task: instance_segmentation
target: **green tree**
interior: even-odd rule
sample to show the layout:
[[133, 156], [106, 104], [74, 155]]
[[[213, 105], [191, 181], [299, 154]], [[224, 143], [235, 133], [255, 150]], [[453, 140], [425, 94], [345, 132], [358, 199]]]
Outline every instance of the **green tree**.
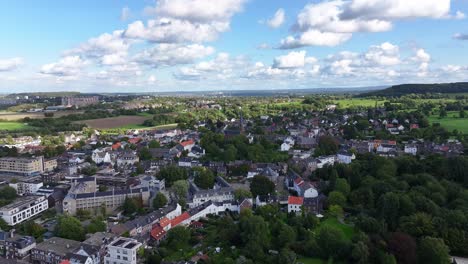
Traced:
[[123, 212], [126, 215], [131, 215], [137, 212], [138, 210], [138, 205], [134, 198], [126, 197], [122, 206]]
[[159, 209], [165, 206], [166, 206], [167, 202], [168, 202], [166, 197], [162, 192], [158, 192], [153, 200], [152, 204], [154, 209]]
[[466, 113], [464, 109], [462, 108], [459, 112], [459, 118], [465, 118], [466, 117]]
[[447, 109], [446, 111], [445, 107], [441, 107], [439, 111], [439, 118], [443, 118], [447, 117]]
[[319, 230], [316, 236], [317, 243], [320, 248], [320, 252], [322, 257], [327, 259], [330, 257], [338, 257], [342, 255], [345, 251], [348, 246], [344, 233], [341, 230], [331, 226], [322, 226]]
[[188, 247], [189, 242], [191, 235], [191, 234], [190, 230], [182, 226], [177, 226], [171, 229], [170, 229], [167, 235], [167, 243], [168, 247], [176, 250], [181, 249]]
[[427, 264], [449, 264], [451, 263], [450, 259], [449, 250], [445, 244], [442, 239], [430, 237], [425, 237], [420, 240], [419, 246], [419, 262]]
[[234, 196], [236, 200], [244, 200], [246, 198], [252, 198], [252, 194], [249, 190], [241, 189], [236, 189], [234, 192]]
[[17, 193], [15, 189], [9, 186], [4, 186], [0, 191], [0, 199], [9, 200], [13, 200], [17, 197]]
[[351, 189], [349, 184], [348, 183], [346, 179], [342, 178], [338, 178], [336, 181], [335, 187], [335, 191], [341, 192], [346, 198], [349, 194]]
[[338, 218], [343, 218], [344, 214], [343, 208], [341, 206], [337, 205], [331, 205], [329, 209], [329, 211], [330, 215], [331, 215]]
[[316, 150], [315, 151], [315, 155], [319, 156], [322, 155], [332, 155], [337, 153], [339, 149], [339, 143], [334, 137], [330, 136], [326, 135], [328, 136], [321, 136], [318, 141], [318, 146]]
[[179, 180], [175, 182], [174, 183], [172, 186], [172, 190], [178, 199], [185, 199], [187, 195], [188, 189], [188, 185], [187, 181], [183, 180]]
[[172, 186], [173, 183], [179, 180], [186, 180], [188, 177], [187, 170], [183, 168], [178, 167], [174, 165], [173, 165], [162, 168], [159, 172], [157, 178], [161, 180], [164, 179], [168, 187]]
[[329, 193], [328, 199], [328, 203], [331, 205], [338, 205], [342, 207], [344, 207], [346, 204], [346, 198], [341, 192], [335, 191], [333, 191]]
[[398, 224], [399, 214], [400, 203], [399, 202], [399, 195], [398, 195], [394, 193], [387, 193], [383, 195], [379, 198], [378, 205], [377, 209], [378, 208], [381, 219], [384, 219], [389, 225], [390, 229], [392, 229], [392, 230], [396, 228]]
[[139, 159], [142, 160], [150, 160], [152, 157], [151, 153], [147, 147], [144, 147], [140, 149], [139, 154]]
[[81, 223], [78, 219], [71, 216], [60, 216], [58, 219], [57, 224], [55, 228], [55, 235], [59, 237], [78, 241], [83, 241], [85, 238], [85, 233], [84, 229], [81, 224]]
[[198, 169], [194, 169], [194, 170], [196, 174], [194, 181], [197, 186], [203, 189], [212, 189], [215, 183], [215, 178], [214, 174], [210, 169], [204, 168], [196, 168]]
[[369, 262], [368, 261], [369, 255], [370, 255], [368, 246], [365, 243], [361, 241], [355, 243], [352, 248], [351, 255], [352, 259], [355, 261], [354, 263], [364, 264]]
[[263, 195], [274, 194], [275, 188], [275, 184], [271, 181], [266, 176], [258, 175], [254, 176], [250, 185], [250, 190], [253, 196], [253, 197], [257, 197], [259, 195]]
[[154, 140], [153, 140], [149, 142], [148, 147], [151, 148], [158, 148], [160, 147], [160, 143], [158, 141]]
[[86, 228], [86, 232], [88, 233], [105, 232], [107, 228], [106, 222], [102, 216], [101, 216], [94, 218], [91, 222]]
[[32, 236], [36, 239], [41, 239], [43, 234], [46, 232], [46, 229], [44, 228], [39, 224], [35, 223], [35, 222], [31, 220], [21, 224], [18, 228], [19, 233], [30, 236]]

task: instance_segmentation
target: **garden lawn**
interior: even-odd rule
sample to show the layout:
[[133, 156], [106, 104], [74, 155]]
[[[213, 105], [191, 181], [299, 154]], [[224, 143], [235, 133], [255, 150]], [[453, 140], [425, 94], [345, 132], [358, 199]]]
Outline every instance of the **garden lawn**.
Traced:
[[327, 218], [326, 220], [322, 221], [319, 227], [319, 228], [322, 226], [331, 226], [338, 229], [342, 230], [347, 239], [351, 240], [351, 239], [355, 232], [353, 227], [345, 224], [340, 223], [337, 218]]
[[0, 131], [4, 130], [9, 131], [20, 130], [28, 128], [31, 128], [27, 125], [22, 123], [14, 122], [8, 122], [0, 121]]

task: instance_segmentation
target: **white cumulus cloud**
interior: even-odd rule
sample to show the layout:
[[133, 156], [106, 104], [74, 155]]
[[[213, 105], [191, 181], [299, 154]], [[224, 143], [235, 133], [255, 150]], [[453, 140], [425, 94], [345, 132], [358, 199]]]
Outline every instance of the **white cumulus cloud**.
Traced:
[[153, 67], [168, 66], [172, 66], [180, 64], [187, 64], [192, 63], [196, 60], [210, 55], [214, 52], [214, 48], [209, 46], [205, 46], [198, 44], [183, 45], [177, 44], [158, 44], [151, 48], [143, 51], [139, 53], [134, 56], [134, 60], [142, 64], [148, 65]]
[[23, 59], [18, 57], [14, 57], [16, 58], [2, 59], [0, 59], [0, 72], [7, 71], [11, 71], [16, 69], [24, 63]]
[[271, 19], [267, 20], [267, 25], [272, 28], [277, 28], [281, 26], [285, 21], [285, 13], [284, 9], [281, 8], [277, 10], [274, 15]]
[[40, 70], [40, 73], [48, 75], [61, 76], [70, 76], [77, 75], [80, 71], [88, 62], [82, 60], [79, 56], [66, 56], [57, 62], [43, 65]]

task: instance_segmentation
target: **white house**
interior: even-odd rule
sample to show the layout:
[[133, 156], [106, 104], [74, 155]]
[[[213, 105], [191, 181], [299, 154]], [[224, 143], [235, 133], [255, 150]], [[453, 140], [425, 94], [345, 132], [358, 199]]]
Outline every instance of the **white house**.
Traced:
[[304, 198], [302, 197], [293, 196], [289, 196], [288, 199], [288, 213], [294, 212], [295, 213], [300, 213], [302, 209]]
[[97, 149], [95, 150], [94, 150], [91, 157], [93, 161], [97, 164], [106, 163], [112, 163], [112, 161], [111, 156], [109, 152], [103, 149]]
[[111, 244], [107, 246], [107, 253], [104, 259], [104, 263], [109, 264], [117, 263], [122, 264], [137, 264], [137, 251], [142, 245], [141, 243], [134, 239], [122, 237], [118, 237], [118, 238], [114, 240]]
[[404, 153], [414, 155], [418, 154], [417, 153], [417, 146], [413, 144], [407, 144], [404, 149]]
[[396, 149], [395, 145], [385, 144], [380, 144], [377, 148], [377, 152], [386, 153], [396, 150]]
[[282, 143], [280, 149], [282, 151], [289, 151], [291, 149], [291, 145], [286, 143]]
[[328, 156], [321, 156], [317, 158], [317, 168], [320, 168], [318, 169], [325, 167], [327, 165], [332, 165], [334, 164], [336, 160], [336, 156], [332, 155]]
[[356, 158], [354, 154], [350, 152], [342, 152], [344, 151], [337, 153], [337, 162], [347, 164], [349, 164]]

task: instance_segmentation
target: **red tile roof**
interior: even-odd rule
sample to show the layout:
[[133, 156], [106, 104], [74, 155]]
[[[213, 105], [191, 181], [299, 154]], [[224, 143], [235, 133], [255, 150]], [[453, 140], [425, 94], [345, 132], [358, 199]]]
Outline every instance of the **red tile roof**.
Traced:
[[142, 138], [132, 138], [128, 140], [129, 143], [134, 144], [138, 143], [141, 139]]
[[184, 212], [184, 213], [178, 216], [171, 220], [171, 226], [172, 228], [176, 226], [189, 219], [190, 219], [190, 215], [186, 212]]
[[156, 240], [158, 241], [162, 239], [166, 234], [166, 231], [161, 226], [157, 226], [151, 230], [151, 237]]
[[170, 223], [171, 225], [171, 220], [166, 217], [164, 217], [159, 221], [159, 225], [164, 228], [165, 227], [169, 225]]
[[183, 147], [194, 144], [194, 141], [192, 140], [188, 140], [180, 143]]
[[293, 196], [289, 196], [288, 199], [288, 204], [301, 205], [303, 204], [303, 199], [305, 198], [301, 197]]
[[198, 221], [195, 221], [191, 223], [191, 226], [195, 228], [203, 228], [204, 224], [203, 223]]
[[119, 142], [116, 143], [112, 145], [112, 149], [115, 150], [121, 147], [121, 143]]
[[299, 185], [299, 183], [300, 185], [302, 181], [303, 183], [303, 179], [299, 177], [294, 180], [295, 184]]

